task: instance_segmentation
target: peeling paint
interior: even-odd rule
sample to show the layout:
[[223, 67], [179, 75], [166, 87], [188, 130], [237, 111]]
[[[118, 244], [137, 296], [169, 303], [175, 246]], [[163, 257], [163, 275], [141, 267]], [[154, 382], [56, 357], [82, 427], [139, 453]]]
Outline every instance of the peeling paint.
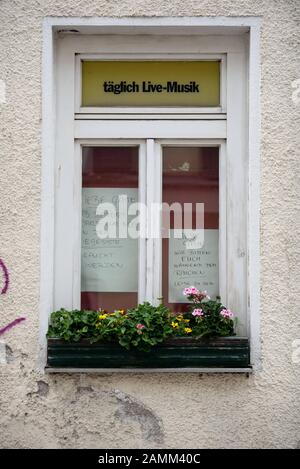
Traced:
[[30, 396], [37, 395], [41, 397], [45, 397], [48, 395], [49, 391], [49, 384], [44, 381], [40, 380], [36, 382], [37, 386], [37, 390], [33, 392], [27, 393], [27, 396], [32, 397]]
[[14, 356], [12, 348], [8, 345], [6, 343], [6, 359], [8, 364], [12, 363], [14, 360]]
[[41, 380], [37, 382], [38, 387], [37, 394], [40, 396], [44, 397], [48, 395], [49, 391], [49, 384]]
[[77, 386], [76, 393], [76, 398], [77, 398], [83, 395], [88, 394], [94, 393], [94, 391], [92, 387], [90, 386]]
[[116, 417], [120, 418], [122, 422], [134, 421], [140, 424], [143, 439], [163, 444], [164, 440], [163, 423], [161, 418], [157, 416], [155, 412], [139, 400], [117, 389], [114, 389], [111, 394], [117, 399], [119, 406], [115, 413]]

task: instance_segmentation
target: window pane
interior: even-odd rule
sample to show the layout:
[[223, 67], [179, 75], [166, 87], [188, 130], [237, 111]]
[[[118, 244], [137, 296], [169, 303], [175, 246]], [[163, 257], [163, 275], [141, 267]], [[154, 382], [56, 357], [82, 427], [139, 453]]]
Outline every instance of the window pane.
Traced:
[[[191, 203], [192, 218], [190, 224], [185, 224], [184, 228], [196, 230], [196, 203], [204, 205], [204, 244], [197, 246], [185, 237], [177, 240], [174, 228], [178, 228], [178, 222], [174, 225], [175, 219], [172, 210], [169, 223], [169, 238], [164, 237], [162, 243], [162, 294], [165, 303], [175, 312], [186, 311], [187, 304], [182, 292], [185, 287], [194, 286], [200, 290], [206, 290], [212, 298], [219, 294], [219, 259], [218, 247], [219, 225], [219, 151], [217, 147], [163, 147], [163, 202], [170, 204], [179, 203], [182, 210], [181, 222], [183, 227], [184, 217], [184, 204]], [[167, 226], [165, 216], [163, 216], [163, 227]]]
[[[104, 308], [109, 311], [119, 308], [126, 309], [137, 305], [138, 277], [138, 239], [120, 237], [119, 195], [127, 195], [128, 205], [138, 201], [138, 147], [84, 147], [82, 163], [82, 236], [81, 259], [81, 309], [92, 309]], [[109, 237], [103, 239], [103, 235], [109, 232]]]
[[216, 60], [202, 61], [116, 61], [88, 61], [82, 61], [82, 106], [181, 106], [188, 107], [203, 106], [208, 107], [220, 105], [220, 61]]

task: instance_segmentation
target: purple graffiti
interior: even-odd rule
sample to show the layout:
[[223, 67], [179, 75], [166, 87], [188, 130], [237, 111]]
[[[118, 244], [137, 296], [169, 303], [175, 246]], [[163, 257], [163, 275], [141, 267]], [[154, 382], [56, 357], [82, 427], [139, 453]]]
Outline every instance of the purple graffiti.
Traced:
[[25, 317], [21, 317], [16, 319], [15, 320], [8, 324], [4, 327], [0, 329], [0, 335], [4, 334], [6, 332], [18, 324], [26, 319]]
[[1, 290], [0, 294], [4, 294], [7, 292], [9, 285], [9, 275], [8, 270], [4, 262], [0, 258], [0, 267], [2, 270], [3, 271], [4, 283], [2, 290]]

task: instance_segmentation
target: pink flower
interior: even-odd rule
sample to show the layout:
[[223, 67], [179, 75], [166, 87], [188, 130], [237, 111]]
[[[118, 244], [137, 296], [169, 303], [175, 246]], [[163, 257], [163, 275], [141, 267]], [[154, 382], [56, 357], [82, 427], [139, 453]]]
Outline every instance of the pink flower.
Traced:
[[194, 309], [194, 311], [192, 313], [193, 316], [203, 316], [204, 314], [202, 309]]
[[231, 318], [235, 315], [234, 314], [230, 309], [223, 309], [220, 313], [220, 315], [224, 317], [225, 318]]
[[139, 330], [143, 329], [144, 327], [145, 329], [145, 325], [144, 325], [140, 323], [136, 325], [136, 328]]
[[189, 287], [188, 287], [184, 289], [183, 294], [183, 295], [188, 296], [193, 295], [197, 295], [199, 292], [197, 288], [193, 286]]
[[205, 299], [209, 300], [210, 298], [207, 293], [207, 291], [202, 291], [204, 292], [199, 291], [196, 287], [192, 286], [190, 287], [188, 287], [183, 290], [183, 295], [187, 296], [187, 297], [195, 303], [201, 302], [201, 301]]

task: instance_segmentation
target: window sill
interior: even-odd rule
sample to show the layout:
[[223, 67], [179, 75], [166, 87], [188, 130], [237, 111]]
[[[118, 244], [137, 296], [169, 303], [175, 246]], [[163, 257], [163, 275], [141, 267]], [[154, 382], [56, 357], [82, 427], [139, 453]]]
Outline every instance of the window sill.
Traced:
[[224, 372], [247, 373], [251, 372], [249, 340], [244, 337], [227, 337], [204, 340], [198, 340], [187, 338], [178, 338], [169, 340], [155, 347], [149, 352], [141, 352], [134, 350], [127, 351], [116, 343], [97, 343], [91, 344], [86, 340], [75, 343], [68, 343], [59, 339], [48, 339], [48, 352], [46, 372], [99, 372], [103, 373], [120, 372]]

